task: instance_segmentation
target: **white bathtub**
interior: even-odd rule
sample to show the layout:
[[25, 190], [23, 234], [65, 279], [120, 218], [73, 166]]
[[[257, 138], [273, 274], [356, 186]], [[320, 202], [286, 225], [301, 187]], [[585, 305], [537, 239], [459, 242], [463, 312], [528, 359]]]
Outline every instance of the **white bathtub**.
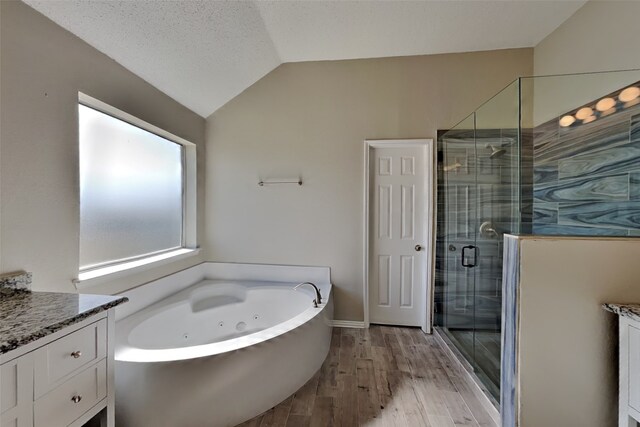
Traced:
[[[170, 296], [137, 311], [118, 321], [116, 325], [116, 422], [119, 427], [199, 427], [234, 426], [274, 406], [299, 389], [321, 366], [329, 350], [333, 304], [327, 269], [326, 278], [302, 272], [295, 281], [275, 281], [278, 276], [291, 280], [291, 275], [279, 274], [274, 270], [264, 281], [246, 280], [253, 274], [235, 274], [243, 278], [232, 281], [227, 273], [223, 279], [204, 279]], [[314, 295], [310, 287], [292, 290], [297, 283], [308, 280], [301, 277], [315, 278], [324, 302], [317, 309], [312, 306]], [[144, 292], [135, 289], [130, 296], [135, 305], [136, 294], [150, 294], [152, 282]], [[221, 268], [218, 263], [213, 270]], [[216, 274], [203, 274], [210, 277]]]

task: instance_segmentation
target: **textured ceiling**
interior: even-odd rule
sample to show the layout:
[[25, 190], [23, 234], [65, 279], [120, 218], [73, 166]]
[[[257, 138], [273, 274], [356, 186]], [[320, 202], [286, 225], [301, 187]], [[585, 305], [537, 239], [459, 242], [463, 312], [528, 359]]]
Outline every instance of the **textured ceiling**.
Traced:
[[535, 46], [584, 4], [586, 0], [566, 1], [516, 0], [368, 1], [148, 1], [24, 0], [31, 6], [124, 66], [176, 100], [205, 118], [283, 62], [379, 57], [474, 51]]
[[525, 47], [533, 47], [575, 12], [585, 1], [450, 1], [376, 1], [372, 2], [338, 1], [258, 2], [259, 9], [282, 62], [415, 55]]

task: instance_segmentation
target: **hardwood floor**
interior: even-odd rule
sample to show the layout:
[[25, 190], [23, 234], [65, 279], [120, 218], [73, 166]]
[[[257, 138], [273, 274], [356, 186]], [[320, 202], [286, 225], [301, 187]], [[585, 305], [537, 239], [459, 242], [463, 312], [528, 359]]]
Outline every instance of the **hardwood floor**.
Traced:
[[272, 409], [240, 425], [242, 427], [319, 427], [338, 426], [345, 427], [368, 426], [436, 427], [447, 426], [497, 426], [497, 422], [492, 418], [474, 392], [471, 384], [466, 381], [465, 373], [445, 353], [436, 337], [424, 334], [418, 329], [377, 326], [366, 329], [334, 328], [330, 352], [321, 369], [312, 379], [293, 395]]
[[468, 354], [474, 354], [476, 362], [487, 377], [492, 383], [491, 387], [497, 394], [500, 381], [500, 332], [451, 330], [450, 333], [460, 344]]

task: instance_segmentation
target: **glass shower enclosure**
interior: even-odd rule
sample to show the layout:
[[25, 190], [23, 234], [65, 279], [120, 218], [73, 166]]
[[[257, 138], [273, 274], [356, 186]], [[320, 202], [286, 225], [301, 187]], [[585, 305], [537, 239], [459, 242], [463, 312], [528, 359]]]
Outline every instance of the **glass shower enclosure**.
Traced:
[[500, 387], [503, 234], [640, 236], [640, 70], [630, 71], [522, 78], [516, 80], [451, 129], [438, 134], [438, 210], [436, 249], [435, 324], [468, 362], [478, 378], [498, 403]]
[[498, 395], [500, 375], [502, 243], [502, 234], [520, 232], [521, 205], [519, 123], [519, 81], [515, 81], [440, 138], [442, 145], [442, 172], [445, 180], [444, 229], [444, 281], [450, 285], [443, 289], [445, 309], [441, 314], [441, 320], [449, 337], [475, 369], [477, 374], [494, 397]]

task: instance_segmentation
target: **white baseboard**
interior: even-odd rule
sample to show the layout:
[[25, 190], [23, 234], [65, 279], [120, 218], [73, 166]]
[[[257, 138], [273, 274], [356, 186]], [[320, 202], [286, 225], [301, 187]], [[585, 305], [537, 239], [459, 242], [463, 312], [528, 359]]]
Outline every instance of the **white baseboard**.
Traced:
[[332, 325], [333, 327], [348, 328], [365, 328], [365, 324], [364, 321], [358, 321], [338, 320], [333, 320]]

